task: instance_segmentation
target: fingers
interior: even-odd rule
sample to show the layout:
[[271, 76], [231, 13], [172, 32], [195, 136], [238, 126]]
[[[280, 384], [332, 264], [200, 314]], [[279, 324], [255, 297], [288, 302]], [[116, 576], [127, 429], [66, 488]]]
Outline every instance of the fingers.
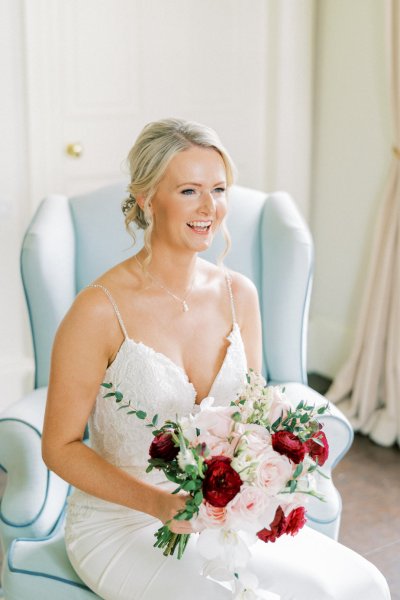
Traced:
[[174, 533], [183, 534], [190, 534], [194, 532], [192, 525], [190, 521], [182, 521], [172, 520], [168, 525], [169, 529]]

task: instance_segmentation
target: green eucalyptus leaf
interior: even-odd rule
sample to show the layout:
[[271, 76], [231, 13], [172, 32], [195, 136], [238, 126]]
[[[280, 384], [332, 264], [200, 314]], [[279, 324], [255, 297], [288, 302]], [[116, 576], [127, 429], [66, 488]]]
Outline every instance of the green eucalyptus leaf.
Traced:
[[277, 420], [272, 423], [272, 429], [275, 430], [278, 428], [282, 421], [282, 417], [280, 416]]
[[293, 479], [296, 479], [302, 473], [303, 469], [303, 465], [301, 464], [302, 463], [298, 464], [293, 474]]
[[194, 498], [195, 504], [199, 506], [202, 503], [203, 499], [203, 494], [201, 490], [199, 490], [195, 493]]
[[165, 472], [167, 479], [175, 483], [180, 484], [182, 480], [177, 477], [177, 476], [167, 472]]
[[107, 398], [112, 397], [116, 395], [116, 393], [114, 392], [110, 392], [106, 394], [102, 397]]
[[104, 387], [108, 389], [112, 388], [112, 383], [101, 383], [101, 386]]
[[192, 480], [189, 480], [182, 484], [182, 488], [186, 491], [194, 491], [197, 487], [196, 482]]
[[147, 413], [145, 411], [139, 410], [137, 412], [136, 410], [136, 415], [138, 418], [143, 420], [144, 419], [147, 417]]
[[198, 470], [196, 466], [192, 465], [186, 465], [184, 471], [185, 469], [185, 473], [192, 476], [196, 476], [198, 472]]

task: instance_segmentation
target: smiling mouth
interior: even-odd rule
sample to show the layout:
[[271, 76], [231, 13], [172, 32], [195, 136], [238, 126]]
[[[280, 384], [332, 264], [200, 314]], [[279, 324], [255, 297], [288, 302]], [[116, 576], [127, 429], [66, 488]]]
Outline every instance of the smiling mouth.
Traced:
[[194, 231], [200, 233], [205, 233], [209, 231], [211, 227], [212, 223], [212, 221], [191, 221], [193, 222], [188, 222], [187, 225]]

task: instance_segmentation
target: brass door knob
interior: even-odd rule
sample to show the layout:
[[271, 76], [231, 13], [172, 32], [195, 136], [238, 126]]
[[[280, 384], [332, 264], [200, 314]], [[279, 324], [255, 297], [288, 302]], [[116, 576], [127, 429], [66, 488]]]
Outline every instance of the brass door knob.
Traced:
[[75, 143], [71, 143], [66, 146], [66, 153], [70, 156], [74, 158], [80, 158], [83, 152], [83, 147], [81, 143], [77, 142]]

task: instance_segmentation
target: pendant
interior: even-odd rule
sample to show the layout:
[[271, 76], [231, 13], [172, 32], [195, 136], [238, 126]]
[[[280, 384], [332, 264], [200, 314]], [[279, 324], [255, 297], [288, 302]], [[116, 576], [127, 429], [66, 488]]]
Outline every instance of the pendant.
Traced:
[[188, 312], [189, 310], [189, 308], [186, 302], [187, 301], [182, 301], [183, 308], [183, 312]]

